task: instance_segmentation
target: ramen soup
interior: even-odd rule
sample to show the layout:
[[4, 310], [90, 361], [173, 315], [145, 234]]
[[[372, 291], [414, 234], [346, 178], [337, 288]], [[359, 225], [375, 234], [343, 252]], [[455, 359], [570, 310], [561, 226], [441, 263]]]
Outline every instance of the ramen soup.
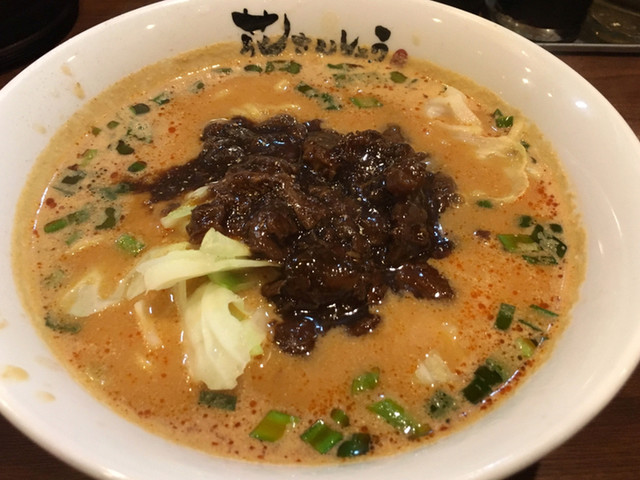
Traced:
[[467, 79], [409, 57], [400, 49], [381, 61], [289, 51], [276, 56], [245, 56], [235, 44], [208, 48], [151, 66], [112, 86], [73, 117], [39, 159], [21, 201], [14, 245], [19, 284], [36, 323], [57, 355], [92, 393], [129, 419], [162, 436], [217, 455], [279, 463], [346, 462], [418, 448], [472, 421], [504, 398], [546, 358], [567, 322], [585, 268], [584, 235], [557, 158], [538, 130], [517, 111]]

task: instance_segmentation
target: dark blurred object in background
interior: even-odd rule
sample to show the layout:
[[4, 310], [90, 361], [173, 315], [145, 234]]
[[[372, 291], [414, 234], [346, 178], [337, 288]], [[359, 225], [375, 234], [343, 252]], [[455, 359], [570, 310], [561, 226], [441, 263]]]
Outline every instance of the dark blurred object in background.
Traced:
[[589, 28], [598, 41], [602, 42], [622, 44], [631, 43], [640, 43], [640, 0], [594, 0], [586, 23]]
[[582, 24], [585, 19], [592, 0], [486, 0], [486, 5], [489, 12], [489, 17], [494, 21], [532, 40], [542, 42], [572, 42], [578, 37]]
[[78, 0], [0, 0], [0, 70], [2, 70], [32, 61], [54, 47], [69, 31], [73, 27], [78, 15]]
[[434, 0], [440, 3], [446, 4], [473, 13], [478, 14], [482, 12], [484, 7], [484, 0]]

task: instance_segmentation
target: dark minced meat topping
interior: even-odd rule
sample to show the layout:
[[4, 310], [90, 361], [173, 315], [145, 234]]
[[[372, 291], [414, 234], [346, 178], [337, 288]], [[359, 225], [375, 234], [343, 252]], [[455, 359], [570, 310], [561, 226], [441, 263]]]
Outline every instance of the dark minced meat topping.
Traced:
[[192, 243], [199, 244], [207, 231], [213, 228], [248, 245], [256, 258], [273, 260], [281, 265], [277, 278], [263, 285], [262, 292], [275, 306], [282, 320], [274, 325], [274, 340], [281, 350], [290, 354], [308, 354], [313, 348], [319, 335], [340, 324], [352, 335], [361, 335], [372, 331], [381, 320], [374, 310], [389, 289], [395, 292], [407, 292], [419, 298], [450, 299], [454, 293], [449, 283], [427, 260], [446, 257], [454, 247], [439, 224], [439, 215], [457, 199], [454, 181], [446, 175], [429, 171], [428, 155], [414, 150], [404, 139], [399, 128], [392, 126], [381, 132], [371, 130], [342, 134], [321, 127], [320, 121], [299, 122], [289, 115], [277, 115], [259, 124], [242, 117], [209, 123], [202, 133], [203, 147], [198, 157], [187, 163], [167, 170], [148, 183], [133, 185], [137, 191], [150, 191], [152, 202], [166, 201], [204, 185], [210, 185], [207, 201], [194, 209], [187, 230]]

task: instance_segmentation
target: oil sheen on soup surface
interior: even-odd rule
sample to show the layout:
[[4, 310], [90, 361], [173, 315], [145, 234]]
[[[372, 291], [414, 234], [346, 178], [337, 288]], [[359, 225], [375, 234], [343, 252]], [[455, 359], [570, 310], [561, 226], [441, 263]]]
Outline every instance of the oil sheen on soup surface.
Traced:
[[[221, 45], [152, 66], [118, 83], [93, 101], [67, 124], [40, 159], [23, 197], [14, 250], [22, 289], [32, 314], [56, 354], [98, 398], [151, 431], [214, 454], [274, 462], [331, 462], [389, 454], [420, 446], [467, 423], [501, 399], [546, 356], [568, 320], [584, 270], [584, 236], [563, 174], [549, 145], [521, 114], [464, 78], [396, 53], [380, 64], [345, 57], [287, 53], [276, 58], [239, 57], [237, 45]], [[386, 246], [367, 247], [385, 268], [365, 270], [365, 305], [346, 307], [329, 294], [321, 312], [333, 308], [329, 323], [318, 323], [314, 312], [283, 298], [284, 271], [319, 263], [318, 242], [295, 253], [269, 253], [270, 238], [249, 238], [263, 223], [299, 227], [304, 215], [294, 210], [319, 201], [309, 190], [340, 198], [352, 183], [324, 184], [339, 177], [341, 157], [363, 149], [363, 185], [377, 183], [378, 193], [428, 179], [439, 189], [440, 204], [422, 193], [409, 199], [409, 206], [392, 205], [386, 217], [372, 206], [367, 222], [384, 221], [390, 233], [424, 201], [438, 208], [428, 234], [448, 247], [425, 257], [419, 250], [400, 268]], [[239, 227], [228, 217], [260, 203], [262, 198], [289, 199], [281, 212], [295, 211], [285, 223], [276, 207], [249, 226]], [[295, 235], [327, 240], [351, 221], [341, 217], [343, 206], [337, 207], [324, 230]], [[213, 198], [213, 211], [202, 225], [226, 223], [228, 232], [204, 231], [196, 235], [192, 217]], [[324, 151], [315, 164], [299, 166], [299, 150], [286, 150], [291, 138]], [[397, 173], [378, 172], [386, 151], [409, 152], [419, 164], [407, 167], [403, 156], [386, 168], [406, 165]], [[305, 284], [341, 290], [330, 281], [350, 277], [309, 271], [317, 278], [300, 277]], [[206, 161], [180, 166], [202, 158], [227, 158], [227, 171], [210, 176]], [[233, 154], [253, 150], [252, 171], [241, 173]], [[303, 199], [284, 187], [291, 179], [308, 183]], [[215, 199], [231, 202], [222, 222]], [[371, 191], [346, 203], [369, 205]], [[235, 176], [245, 176], [237, 190], [225, 190]], [[315, 290], [300, 304], [311, 305], [324, 291]], [[360, 136], [384, 147], [367, 151]], [[295, 322], [278, 338], [282, 318]], [[398, 249], [415, 241], [404, 231]], [[319, 185], [307, 172], [324, 171]], [[331, 264], [336, 271], [346, 267], [344, 258]], [[349, 132], [381, 131], [351, 138]], [[343, 258], [360, 256], [356, 247]], [[170, 179], [183, 174], [184, 185]]]

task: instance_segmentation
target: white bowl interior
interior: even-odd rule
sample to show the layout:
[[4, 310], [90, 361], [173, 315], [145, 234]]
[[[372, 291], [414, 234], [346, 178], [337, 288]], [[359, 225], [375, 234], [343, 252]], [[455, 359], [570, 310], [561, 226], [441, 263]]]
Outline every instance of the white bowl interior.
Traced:
[[[634, 219], [640, 180], [640, 142], [612, 106], [590, 85], [561, 61], [524, 39], [496, 25], [438, 3], [420, 0], [373, 1], [369, 0], [306, 2], [294, 0], [246, 0], [241, 6], [255, 12], [287, 13], [293, 32], [339, 40], [341, 28], [365, 45], [375, 43], [374, 26], [383, 25], [391, 30], [390, 49], [404, 48], [410, 53], [470, 77], [502, 96], [536, 122], [557, 150], [571, 179], [588, 233], [588, 272], [572, 322], [549, 361], [499, 408], [471, 426], [428, 447], [398, 456], [350, 465], [320, 469], [265, 466], [215, 458], [175, 445], [127, 422], [89, 396], [56, 361], [32, 327], [15, 293], [10, 257], [11, 229], [0, 230], [0, 411], [34, 440], [85, 472], [98, 477], [126, 479], [221, 478], [266, 479], [349, 478], [362, 473], [375, 480], [402, 473], [403, 477], [422, 475], [427, 467], [430, 478], [463, 479], [497, 478], [517, 471], [554, 448], [592, 418], [612, 397], [635, 368], [640, 356], [639, 298], [634, 291], [640, 276], [640, 224]], [[160, 59], [218, 41], [239, 40], [240, 31], [231, 23], [231, 11], [242, 10], [234, 0], [170, 0], [118, 17], [77, 36], [33, 64], [0, 92], [0, 143], [7, 173], [0, 178], [0, 208], [7, 224], [14, 220], [16, 200], [34, 160], [55, 132], [82, 104], [122, 77]], [[20, 380], [20, 371], [28, 373], [28, 379]], [[86, 96], [78, 97], [78, 83]]]

